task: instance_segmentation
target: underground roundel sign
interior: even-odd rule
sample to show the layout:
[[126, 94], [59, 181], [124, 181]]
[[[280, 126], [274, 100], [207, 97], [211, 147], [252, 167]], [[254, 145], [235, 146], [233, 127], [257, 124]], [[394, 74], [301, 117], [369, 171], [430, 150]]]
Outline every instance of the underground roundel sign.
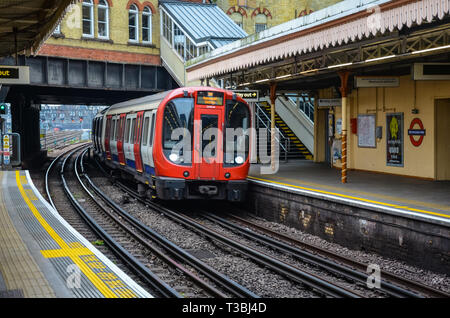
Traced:
[[408, 132], [411, 142], [414, 146], [418, 147], [422, 144], [426, 131], [424, 128], [422, 121], [418, 118], [414, 118], [411, 123]]

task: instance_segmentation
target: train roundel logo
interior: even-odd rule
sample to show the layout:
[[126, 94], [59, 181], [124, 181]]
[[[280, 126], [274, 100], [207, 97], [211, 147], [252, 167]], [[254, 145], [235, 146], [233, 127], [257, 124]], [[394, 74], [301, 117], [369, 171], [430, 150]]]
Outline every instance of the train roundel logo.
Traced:
[[[408, 132], [408, 134], [410, 138], [411, 143], [416, 147], [418, 147], [422, 144], [425, 134], [426, 131], [422, 122], [419, 118], [414, 118], [411, 123]], [[419, 127], [419, 129], [414, 128], [417, 124]], [[417, 139], [414, 137], [418, 136], [419, 138]]]

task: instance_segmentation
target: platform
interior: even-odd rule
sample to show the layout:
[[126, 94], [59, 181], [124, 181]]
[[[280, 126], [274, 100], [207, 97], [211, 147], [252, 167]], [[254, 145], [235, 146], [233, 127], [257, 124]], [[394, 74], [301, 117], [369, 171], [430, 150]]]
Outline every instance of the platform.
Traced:
[[33, 184], [28, 171], [0, 171], [1, 186], [0, 191], [0, 297], [51, 298], [147, 298], [153, 297], [115, 265], [67, 223], [50, 205], [41, 195]]
[[435, 181], [358, 171], [349, 171], [348, 176], [348, 184], [340, 183], [340, 171], [321, 164], [305, 160], [282, 163], [277, 174], [261, 174], [261, 166], [255, 165], [251, 167], [249, 179], [249, 189], [246, 204], [247, 210], [270, 221], [281, 223], [353, 250], [363, 250], [437, 272], [448, 273], [450, 254], [450, 182]]
[[304, 160], [281, 163], [277, 174], [261, 174], [260, 165], [252, 165], [249, 174], [249, 180], [286, 190], [300, 192], [304, 194], [351, 205], [362, 205], [381, 211], [398, 214], [408, 217], [433, 220], [441, 222], [450, 226], [450, 181], [433, 181], [400, 176], [359, 171], [348, 171], [348, 184], [341, 184], [340, 170], [330, 167], [325, 164]]

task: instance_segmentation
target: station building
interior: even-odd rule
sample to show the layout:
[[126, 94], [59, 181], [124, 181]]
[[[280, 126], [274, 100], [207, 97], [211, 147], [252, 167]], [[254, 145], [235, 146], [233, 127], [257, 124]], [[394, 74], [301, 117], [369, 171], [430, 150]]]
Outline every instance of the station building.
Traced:
[[315, 0], [231, 0], [217, 0], [217, 5], [225, 12], [240, 26], [249, 34], [257, 33], [269, 28], [299, 17], [305, 16], [313, 12], [329, 6], [341, 0], [327, 0], [323, 1]]
[[137, 63], [147, 65], [160, 65], [159, 50], [160, 46], [159, 35], [159, 26], [158, 1], [118, 0], [82, 0], [69, 7], [64, 17], [51, 36], [41, 48], [38, 54], [46, 56], [73, 57], [81, 59], [116, 62]]
[[342, 171], [342, 182], [346, 182], [347, 169], [366, 171], [435, 180], [450, 180], [450, 144], [447, 139], [450, 134], [450, 84], [449, 69], [450, 65], [449, 20], [449, 1], [426, 0], [396, 1], [378, 0], [345, 0], [297, 19], [276, 26], [220, 48], [191, 61], [187, 67], [188, 79], [223, 79], [226, 88], [257, 89], [271, 99], [272, 111], [278, 112], [278, 101], [290, 94], [306, 94], [314, 98], [314, 162], [325, 162]]

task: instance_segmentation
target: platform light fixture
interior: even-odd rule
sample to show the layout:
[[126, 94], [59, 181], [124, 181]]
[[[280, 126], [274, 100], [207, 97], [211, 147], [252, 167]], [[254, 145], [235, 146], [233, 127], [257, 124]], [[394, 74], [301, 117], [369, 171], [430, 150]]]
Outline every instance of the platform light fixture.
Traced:
[[336, 65], [328, 66], [328, 69], [331, 69], [336, 68], [349, 66], [353, 64], [353, 62], [349, 62], [351, 63], [345, 63]]
[[396, 57], [396, 55], [390, 55], [388, 56], [376, 58], [368, 59], [363, 62], [367, 63], [377, 61], [384, 60]]
[[445, 48], [450, 48], [450, 45], [445, 45], [447, 46], [443, 46], [434, 48], [426, 49], [418, 51], [415, 51], [411, 53], [413, 54], [418, 54], [423, 53], [430, 52], [438, 50], [447, 49]]

